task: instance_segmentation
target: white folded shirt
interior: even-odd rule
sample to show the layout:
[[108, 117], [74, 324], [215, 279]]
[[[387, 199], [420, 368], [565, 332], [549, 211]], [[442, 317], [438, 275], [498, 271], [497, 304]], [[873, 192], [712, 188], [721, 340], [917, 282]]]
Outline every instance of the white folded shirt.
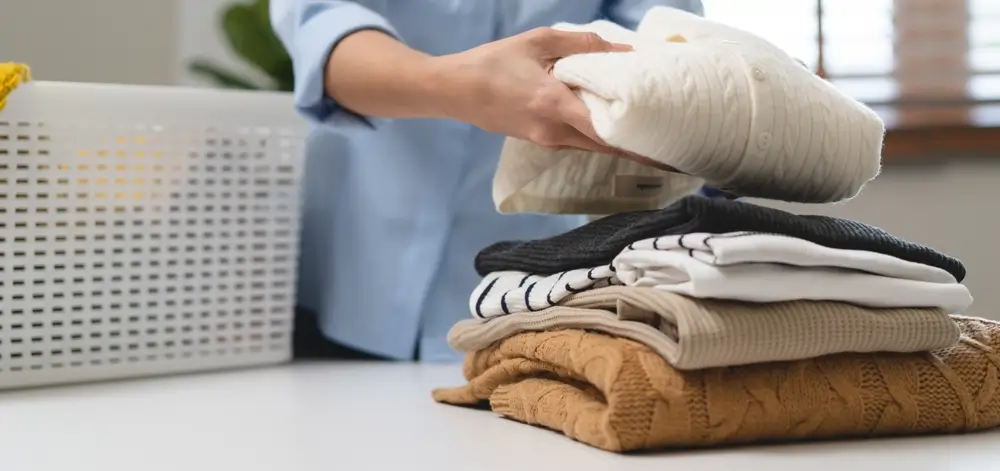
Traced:
[[876, 252], [835, 249], [788, 236], [739, 232], [723, 234], [701, 233], [662, 237], [640, 241], [629, 246], [608, 266], [574, 270], [550, 275], [537, 275], [511, 271], [491, 273], [482, 280], [470, 297], [470, 309], [474, 317], [489, 317], [517, 312], [536, 311], [555, 305], [571, 293], [612, 285], [650, 287], [693, 297], [738, 300], [753, 302], [775, 302], [797, 300], [823, 300], [847, 302], [870, 307], [938, 307], [953, 313], [962, 313], [973, 301], [968, 289], [947, 272], [939, 268], [907, 261]]
[[507, 139], [494, 180], [494, 200], [500, 212], [607, 213], [663, 207], [706, 182], [748, 196], [805, 202], [831, 202], [853, 197], [879, 172], [884, 124], [874, 112], [806, 69], [783, 51], [758, 36], [672, 8], [658, 7], [649, 10], [635, 33], [603, 20], [585, 25], [558, 24], [557, 29], [594, 32], [611, 41], [633, 45], [632, 52], [580, 54], [557, 61], [552, 74], [575, 89], [589, 109], [596, 133], [610, 145], [651, 158], [688, 175], [673, 174], [596, 153], [577, 151], [550, 151], [523, 140]]

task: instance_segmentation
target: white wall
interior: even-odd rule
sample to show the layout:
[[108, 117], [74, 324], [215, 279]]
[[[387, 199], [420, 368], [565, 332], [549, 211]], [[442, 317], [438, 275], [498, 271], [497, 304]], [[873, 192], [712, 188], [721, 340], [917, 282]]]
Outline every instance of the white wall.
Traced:
[[220, 9], [236, 0], [4, 0], [0, 9], [0, 62], [11, 61], [29, 63], [36, 78], [47, 80], [152, 84], [205, 85], [186, 71], [186, 64], [195, 57], [204, 57], [251, 77], [261, 76], [232, 55], [218, 27]]
[[175, 58], [177, 45], [176, 2], [172, 0], [2, 0], [0, 8], [0, 61], [24, 62], [31, 65], [36, 79], [151, 84], [169, 84], [175, 81]]

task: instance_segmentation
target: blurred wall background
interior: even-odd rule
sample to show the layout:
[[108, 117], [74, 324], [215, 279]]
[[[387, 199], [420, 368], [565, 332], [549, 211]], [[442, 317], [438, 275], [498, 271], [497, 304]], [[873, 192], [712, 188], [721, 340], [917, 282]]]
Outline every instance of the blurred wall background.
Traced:
[[[203, 85], [185, 72], [185, 62], [196, 56], [211, 58], [250, 74], [251, 70], [232, 57], [215, 26], [219, 7], [229, 2], [218, 0], [4, 0], [0, 42], [0, 59], [30, 63], [38, 79], [151, 84]], [[921, 163], [920, 159], [894, 158], [877, 181], [871, 183], [860, 197], [843, 204], [816, 206], [763, 203], [799, 212], [825, 214], [862, 220], [882, 227], [905, 238], [924, 243], [961, 258], [969, 268], [968, 284], [976, 298], [971, 314], [1000, 319], [1000, 199], [1000, 142], [995, 141], [991, 151], [972, 156], [944, 150], [945, 158]], [[801, 26], [803, 18], [794, 16], [796, 10], [764, 8], [754, 3], [755, 11], [786, 12], [773, 14], [766, 20], [725, 9], [727, 20], [737, 15], [744, 27], [769, 31], [790, 42], [815, 32]], [[706, 0], [710, 17], [728, 2], [746, 0]], [[840, 48], [862, 52], [867, 41], [858, 40]], [[794, 2], [800, 8], [810, 0], [768, 0]]]
[[176, 63], [181, 30], [177, 0], [2, 0], [0, 11], [0, 60], [30, 63], [38, 79], [151, 84], [172, 84], [178, 77]]

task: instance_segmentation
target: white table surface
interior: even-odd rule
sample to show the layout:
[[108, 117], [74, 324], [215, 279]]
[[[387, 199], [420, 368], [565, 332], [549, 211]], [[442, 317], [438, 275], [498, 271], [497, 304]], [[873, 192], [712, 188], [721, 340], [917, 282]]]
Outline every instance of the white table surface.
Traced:
[[355, 363], [311, 363], [261, 369], [0, 393], [0, 469], [15, 471], [99, 470], [104, 471], [312, 471], [398, 470], [417, 471], [635, 470], [768, 471], [831, 469], [857, 471], [918, 470], [981, 471], [1000, 468], [1000, 433], [901, 439], [884, 439], [671, 452], [637, 456], [621, 456], [585, 446], [548, 431], [501, 419], [489, 412], [433, 404], [428, 393], [435, 386], [461, 384], [459, 366]]

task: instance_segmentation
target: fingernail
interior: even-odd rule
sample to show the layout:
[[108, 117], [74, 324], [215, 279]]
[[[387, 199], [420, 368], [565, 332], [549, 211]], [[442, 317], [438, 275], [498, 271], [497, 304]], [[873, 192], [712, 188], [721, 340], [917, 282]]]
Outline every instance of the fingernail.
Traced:
[[616, 43], [612, 43], [612, 49], [619, 51], [624, 52], [632, 51], [634, 49], [631, 45]]

